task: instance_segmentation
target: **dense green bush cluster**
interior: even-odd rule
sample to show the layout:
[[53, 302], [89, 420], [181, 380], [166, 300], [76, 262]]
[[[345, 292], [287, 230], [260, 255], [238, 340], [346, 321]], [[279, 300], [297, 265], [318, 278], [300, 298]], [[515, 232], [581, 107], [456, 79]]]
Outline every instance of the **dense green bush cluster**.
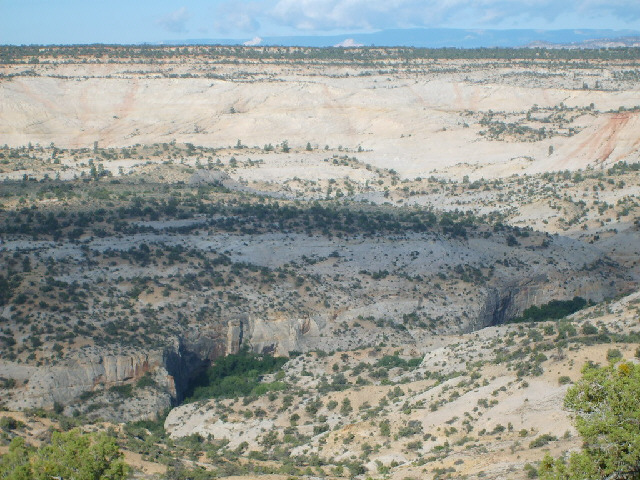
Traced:
[[531, 321], [536, 322], [560, 319], [578, 311], [585, 307], [588, 303], [584, 298], [576, 296], [571, 300], [553, 300], [546, 304], [539, 306], [532, 306], [526, 309], [521, 316], [511, 320], [512, 323], [527, 322]]
[[397, 355], [386, 355], [378, 360], [375, 365], [377, 367], [381, 367], [390, 368], [399, 367], [405, 369], [409, 369], [414, 368], [420, 365], [423, 358], [421, 357], [412, 358], [408, 360], [403, 359]]
[[241, 352], [217, 359], [214, 364], [192, 381], [185, 395], [189, 401], [219, 397], [232, 397], [245, 396], [253, 394], [258, 395], [277, 390], [282, 390], [287, 386], [282, 382], [274, 382], [267, 384], [260, 384], [260, 376], [277, 371], [288, 359], [284, 357], [275, 357], [267, 355], [257, 355], [245, 349]]

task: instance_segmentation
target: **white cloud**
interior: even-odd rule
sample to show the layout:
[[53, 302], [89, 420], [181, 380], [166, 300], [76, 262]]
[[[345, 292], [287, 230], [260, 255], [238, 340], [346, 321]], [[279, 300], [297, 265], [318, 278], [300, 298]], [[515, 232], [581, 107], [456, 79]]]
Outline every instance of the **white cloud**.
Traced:
[[162, 26], [166, 30], [175, 33], [183, 33], [187, 31], [186, 27], [186, 23], [189, 19], [190, 15], [186, 7], [183, 6], [177, 10], [168, 14], [157, 21], [158, 24]]
[[363, 28], [368, 29], [375, 28], [375, 17], [381, 13], [392, 9], [393, 1], [387, 2], [360, 0], [279, 0], [270, 13], [275, 20], [281, 23], [292, 26], [301, 30], [329, 30], [338, 28]]
[[640, 17], [640, 0], [635, 0], [228, 0], [217, 7], [214, 28], [220, 33], [233, 34], [265, 32], [269, 30], [288, 33], [299, 32], [319, 33], [352, 30], [368, 31], [395, 28], [422, 27], [489, 28], [593, 28], [599, 24], [604, 28], [638, 28], [637, 21]]
[[520, 20], [536, 19], [549, 24], [561, 16], [570, 17], [579, 22], [581, 17], [590, 18], [605, 16], [616, 18], [627, 23], [640, 17], [640, 2], [635, 0], [431, 0], [275, 0], [276, 2], [267, 14], [278, 23], [302, 30], [375, 29], [431, 26], [432, 27], [444, 26], [490, 27]]
[[216, 12], [216, 20], [213, 27], [220, 33], [255, 32], [261, 27], [259, 19], [265, 12], [263, 6], [254, 2], [245, 2], [229, 1], [219, 5]]
[[342, 47], [346, 48], [355, 47], [360, 47], [364, 46], [364, 44], [358, 43], [357, 44], [353, 38], [348, 38], [333, 46], [336, 47]]
[[259, 45], [262, 41], [262, 38], [258, 36], [255, 36], [254, 38], [250, 40], [243, 43], [244, 46], [255, 46]]

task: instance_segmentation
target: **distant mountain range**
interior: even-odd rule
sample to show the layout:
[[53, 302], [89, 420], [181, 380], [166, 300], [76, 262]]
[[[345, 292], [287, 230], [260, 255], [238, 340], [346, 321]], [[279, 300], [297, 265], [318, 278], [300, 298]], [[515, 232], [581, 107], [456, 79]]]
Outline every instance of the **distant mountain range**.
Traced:
[[369, 33], [349, 33], [342, 35], [320, 36], [288, 36], [245, 39], [186, 39], [182, 41], [167, 41], [163, 44], [208, 44], [327, 47], [336, 46], [350, 47], [357, 46], [396, 46], [437, 48], [447, 47], [460, 48], [525, 47], [564, 48], [592, 48], [640, 46], [640, 31], [628, 30], [597, 30], [593, 29], [579, 30], [575, 29], [553, 30], [518, 29], [504, 30], [491, 30], [436, 28], [414, 28], [385, 30]]
[[627, 37], [609, 38], [585, 40], [581, 42], [563, 43], [553, 43], [542, 41], [538, 41], [530, 43], [525, 47], [554, 48], [573, 48], [577, 49], [581, 48], [588, 49], [609, 48], [630, 47], [640, 47], [640, 36], [625, 36]]

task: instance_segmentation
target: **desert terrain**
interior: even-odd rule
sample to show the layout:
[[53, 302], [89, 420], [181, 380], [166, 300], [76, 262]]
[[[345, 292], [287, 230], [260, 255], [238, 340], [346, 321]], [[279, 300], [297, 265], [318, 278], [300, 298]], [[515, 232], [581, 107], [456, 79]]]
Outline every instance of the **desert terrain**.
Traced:
[[[0, 454], [16, 435], [36, 444], [48, 440], [52, 429], [82, 428], [114, 435], [140, 478], [317, 479], [532, 478], [545, 453], [560, 457], [582, 446], [564, 397], [586, 363], [637, 362], [640, 355], [640, 77], [638, 49], [587, 51], [540, 50], [469, 51], [366, 48], [347, 49], [81, 46], [77, 47], [0, 47]], [[281, 357], [270, 371], [248, 370], [214, 393], [212, 367]], [[531, 317], [535, 308], [545, 311], [576, 306], [561, 316]]]

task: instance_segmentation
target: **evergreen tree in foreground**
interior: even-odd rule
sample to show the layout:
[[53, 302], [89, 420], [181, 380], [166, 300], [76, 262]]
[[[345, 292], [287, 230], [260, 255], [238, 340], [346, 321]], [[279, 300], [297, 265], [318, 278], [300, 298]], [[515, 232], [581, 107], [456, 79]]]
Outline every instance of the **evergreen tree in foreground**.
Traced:
[[606, 367], [585, 366], [582, 379], [574, 386], [569, 389], [565, 398], [565, 406], [575, 412], [576, 427], [583, 440], [583, 447], [582, 451], [571, 454], [566, 462], [546, 455], [539, 470], [540, 478], [544, 480], [602, 479], [613, 480], [640, 480], [640, 365], [627, 362], [618, 365], [612, 364]]
[[106, 435], [85, 434], [76, 429], [68, 432], [56, 432], [52, 434], [51, 442], [36, 449], [28, 446], [22, 438], [16, 438], [11, 442], [8, 453], [0, 457], [0, 479], [7, 480], [50, 480], [57, 477], [67, 480], [123, 480], [129, 475], [129, 468], [124, 462], [120, 451], [114, 439]]

